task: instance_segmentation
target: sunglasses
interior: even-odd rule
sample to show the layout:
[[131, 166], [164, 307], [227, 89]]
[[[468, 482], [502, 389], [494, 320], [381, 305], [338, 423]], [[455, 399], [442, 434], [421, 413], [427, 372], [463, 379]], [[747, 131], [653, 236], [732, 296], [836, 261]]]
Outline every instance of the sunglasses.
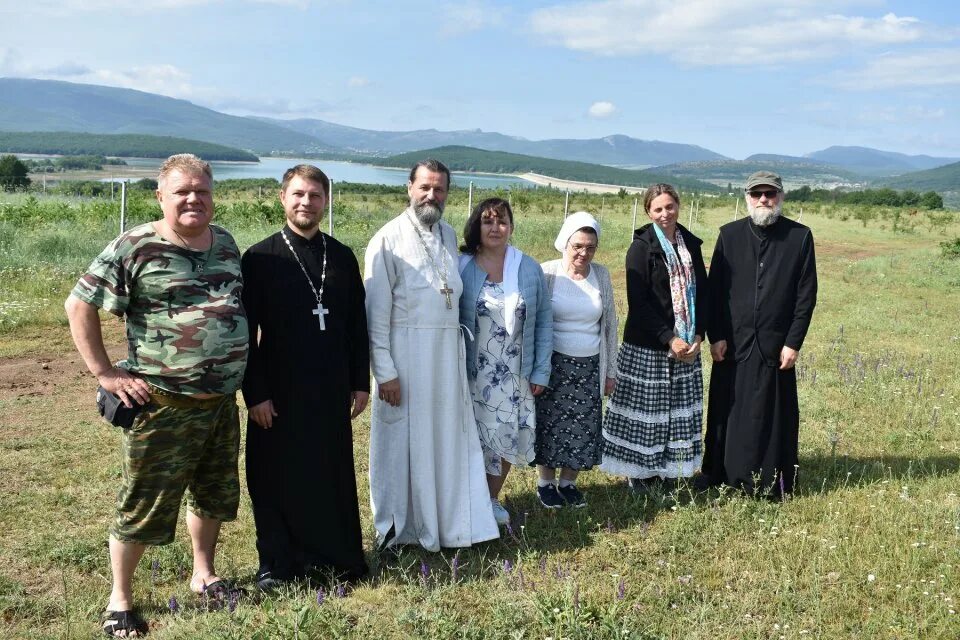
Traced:
[[746, 192], [751, 198], [755, 199], [759, 199], [763, 196], [767, 196], [767, 199], [771, 200], [777, 197], [780, 192], [775, 189], [770, 190], [750, 190]]

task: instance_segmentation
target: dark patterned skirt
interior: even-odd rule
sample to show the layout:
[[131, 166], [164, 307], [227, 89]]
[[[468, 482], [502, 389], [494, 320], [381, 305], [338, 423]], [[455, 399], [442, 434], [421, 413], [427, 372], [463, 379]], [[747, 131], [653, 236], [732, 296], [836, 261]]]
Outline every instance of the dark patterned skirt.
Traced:
[[603, 452], [601, 469], [612, 474], [636, 478], [662, 477], [666, 478], [691, 477], [702, 463], [703, 384], [700, 357], [690, 365], [667, 357], [667, 351], [652, 350], [624, 343], [619, 351], [616, 388], [608, 404], [603, 424]]
[[576, 470], [590, 469], [601, 461], [601, 408], [599, 355], [584, 357], [573, 357], [554, 351], [551, 358], [551, 369], [550, 386], [536, 399], [536, 434], [534, 463], [553, 468], [563, 467]]

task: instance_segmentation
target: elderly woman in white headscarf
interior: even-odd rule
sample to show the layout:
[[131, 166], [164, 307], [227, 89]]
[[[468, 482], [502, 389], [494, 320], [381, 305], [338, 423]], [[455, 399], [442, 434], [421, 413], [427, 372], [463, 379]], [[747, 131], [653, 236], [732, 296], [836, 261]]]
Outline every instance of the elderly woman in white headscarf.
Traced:
[[600, 236], [600, 225], [592, 215], [581, 211], [567, 217], [555, 241], [555, 246], [563, 257], [542, 264], [553, 311], [553, 347], [550, 382], [536, 401], [536, 421], [535, 462], [538, 468], [538, 498], [546, 508], [559, 508], [565, 505], [583, 507], [587, 502], [575, 483], [579, 472], [600, 464], [602, 456], [601, 419], [602, 395], [609, 395], [615, 387], [618, 324], [610, 275], [606, 268], [593, 262]]

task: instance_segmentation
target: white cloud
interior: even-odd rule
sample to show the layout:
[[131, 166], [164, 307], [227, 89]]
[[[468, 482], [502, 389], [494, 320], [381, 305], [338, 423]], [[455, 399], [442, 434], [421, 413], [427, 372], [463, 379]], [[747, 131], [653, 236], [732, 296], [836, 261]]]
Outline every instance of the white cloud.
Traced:
[[369, 86], [370, 82], [368, 78], [361, 76], [351, 76], [348, 81], [348, 86], [354, 88], [364, 87]]
[[445, 4], [443, 10], [444, 16], [441, 34], [446, 37], [458, 36], [503, 24], [504, 12], [500, 9], [480, 0], [469, 0], [465, 2]]
[[939, 87], [960, 85], [960, 49], [929, 49], [921, 51], [888, 54], [871, 59], [863, 68], [853, 71], [844, 71], [831, 74], [823, 78], [826, 83], [843, 89], [854, 90], [878, 90], [900, 88]]
[[530, 20], [531, 30], [547, 41], [574, 50], [608, 56], [660, 55], [682, 64], [697, 66], [771, 66], [792, 62], [827, 58], [864, 47], [897, 45], [947, 37], [946, 33], [913, 17], [902, 17], [889, 13], [881, 17], [848, 16], [836, 13], [839, 6], [850, 3], [827, 0], [783, 0], [775, 4], [759, 0], [685, 0], [589, 0], [572, 4], [559, 4], [533, 11]]
[[905, 122], [930, 121], [942, 120], [946, 115], [946, 110], [942, 108], [934, 108], [918, 105], [904, 107], [890, 106], [867, 107], [861, 110], [857, 116], [857, 122], [867, 125], [886, 124]]
[[612, 116], [617, 110], [616, 106], [612, 103], [607, 101], [600, 101], [592, 103], [588, 110], [588, 114], [592, 117], [602, 119]]

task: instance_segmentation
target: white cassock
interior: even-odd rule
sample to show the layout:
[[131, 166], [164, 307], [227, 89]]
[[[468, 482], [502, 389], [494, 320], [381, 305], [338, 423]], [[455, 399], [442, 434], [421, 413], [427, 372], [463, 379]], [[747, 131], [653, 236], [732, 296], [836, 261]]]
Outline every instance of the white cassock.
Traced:
[[[371, 365], [376, 384], [373, 393], [369, 465], [371, 506], [379, 540], [382, 544], [393, 527], [395, 535], [386, 544], [418, 544], [431, 552], [443, 547], [465, 547], [500, 535], [492, 513], [481, 448], [466, 377], [464, 347], [459, 322], [458, 300], [463, 288], [457, 268], [456, 237], [452, 227], [442, 220], [427, 230], [407, 210], [380, 229], [369, 242], [365, 257], [366, 306], [371, 352]], [[396, 408], [379, 399], [379, 384], [399, 378], [402, 402]], [[449, 310], [438, 273], [445, 273], [448, 287], [453, 289]], [[425, 242], [437, 263], [435, 269], [412, 225], [418, 224]]]

